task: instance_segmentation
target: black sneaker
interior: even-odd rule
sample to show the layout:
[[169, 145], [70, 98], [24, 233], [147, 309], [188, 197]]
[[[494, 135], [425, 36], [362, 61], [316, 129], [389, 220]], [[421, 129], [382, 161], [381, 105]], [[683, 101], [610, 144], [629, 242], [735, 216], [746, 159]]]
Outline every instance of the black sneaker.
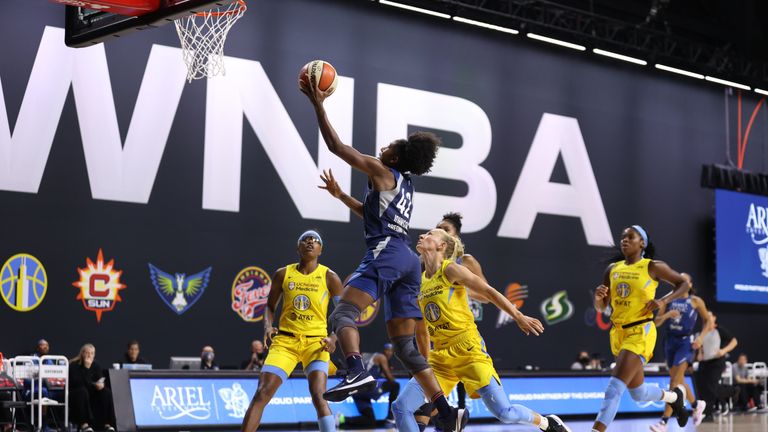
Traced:
[[351, 372], [347, 375], [335, 386], [324, 393], [323, 398], [328, 401], [337, 402], [343, 401], [349, 396], [358, 393], [365, 393], [373, 391], [376, 388], [377, 382], [367, 371], [364, 370], [357, 373]]
[[688, 424], [689, 413], [685, 406], [686, 391], [683, 385], [678, 385], [672, 391], [677, 394], [677, 398], [676, 402], [668, 404], [672, 408], [673, 414], [671, 414], [677, 418], [677, 422], [680, 427], [684, 427]]
[[447, 419], [439, 416], [435, 418], [435, 430], [439, 429], [443, 432], [462, 432], [469, 420], [470, 415], [468, 410], [459, 408], [452, 408], [451, 414]]
[[566, 426], [566, 425], [558, 416], [554, 415], [549, 415], [544, 417], [548, 419], [548, 427], [545, 432], [572, 432], [570, 428]]

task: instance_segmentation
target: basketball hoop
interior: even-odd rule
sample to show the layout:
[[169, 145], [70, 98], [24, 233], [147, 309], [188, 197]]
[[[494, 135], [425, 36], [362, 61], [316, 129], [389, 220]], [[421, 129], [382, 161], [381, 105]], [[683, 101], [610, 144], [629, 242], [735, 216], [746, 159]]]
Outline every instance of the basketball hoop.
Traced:
[[223, 58], [223, 50], [228, 32], [238, 19], [242, 17], [247, 8], [245, 0], [223, 0], [220, 5], [208, 11], [194, 14], [175, 20], [176, 29], [180, 39], [183, 55], [183, 59], [188, 69], [187, 78], [189, 82], [195, 79], [210, 77], [225, 73]]

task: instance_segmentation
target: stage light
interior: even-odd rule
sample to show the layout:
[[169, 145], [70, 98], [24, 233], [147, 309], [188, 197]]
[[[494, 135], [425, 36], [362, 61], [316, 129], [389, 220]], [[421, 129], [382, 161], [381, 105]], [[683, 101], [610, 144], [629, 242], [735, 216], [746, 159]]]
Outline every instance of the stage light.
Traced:
[[750, 90], [752, 89], [748, 86], [730, 81], [725, 80], [709, 76], [704, 77], [708, 81], [717, 83], [745, 90]]
[[704, 79], [704, 75], [668, 66], [661, 64], [657, 64], [654, 66], [658, 69], [663, 70], [674, 73], [687, 76], [694, 78], [700, 79]]
[[596, 48], [592, 50], [596, 54], [609, 57], [620, 60], [644, 66], [648, 64], [646, 61], [632, 57]]
[[527, 37], [541, 41], [561, 46], [569, 48], [576, 50], [583, 51], [587, 49], [584, 46], [552, 38], [540, 35], [533, 33], [528, 33]]
[[756, 88], [753, 90], [757, 93], [765, 95], [768, 95], [768, 91], [757, 88]]
[[454, 16], [453, 19], [455, 21], [467, 24], [485, 28], [511, 34], [518, 34], [519, 32], [518, 30], [486, 23], [456, 16]]
[[403, 4], [386, 0], [379, 0], [379, 3], [385, 5], [405, 9], [411, 11], [433, 16], [441, 18], [450, 19], [450, 15], [430, 10], [408, 5]]

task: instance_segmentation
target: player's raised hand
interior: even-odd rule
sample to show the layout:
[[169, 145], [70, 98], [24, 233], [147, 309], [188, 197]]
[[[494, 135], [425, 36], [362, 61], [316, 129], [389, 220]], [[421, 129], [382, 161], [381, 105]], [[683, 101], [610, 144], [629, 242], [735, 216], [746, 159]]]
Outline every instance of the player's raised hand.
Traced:
[[532, 335], [538, 336], [543, 333], [544, 329], [543, 325], [538, 319], [525, 315], [521, 313], [518, 317], [515, 317], [515, 321], [522, 332], [527, 335], [534, 334]]
[[324, 182], [324, 185], [319, 185], [318, 188], [324, 189], [330, 193], [333, 197], [338, 199], [342, 195], [342, 191], [338, 183], [334, 177], [331, 169], [323, 170], [323, 174], [320, 175], [321, 180]]

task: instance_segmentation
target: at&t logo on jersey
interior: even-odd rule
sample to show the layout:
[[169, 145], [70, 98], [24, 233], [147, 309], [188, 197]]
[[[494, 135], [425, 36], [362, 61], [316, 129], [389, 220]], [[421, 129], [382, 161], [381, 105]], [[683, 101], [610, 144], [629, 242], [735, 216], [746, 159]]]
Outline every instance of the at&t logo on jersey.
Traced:
[[0, 270], [0, 293], [8, 306], [19, 312], [27, 312], [33, 310], [41, 304], [46, 294], [48, 281], [45, 269], [39, 260], [32, 255], [21, 253], [8, 258]]
[[122, 272], [114, 268], [114, 258], [105, 264], [102, 250], [99, 248], [95, 264], [90, 258], [86, 257], [86, 266], [83, 268], [78, 268], [79, 280], [71, 284], [80, 290], [76, 298], [82, 301], [83, 305], [86, 310], [92, 311], [96, 313], [97, 322], [100, 322], [102, 314], [107, 311], [112, 311], [117, 303], [122, 300], [119, 294], [119, 290], [125, 289], [126, 285], [121, 283], [120, 279]]
[[264, 270], [258, 267], [251, 266], [240, 271], [233, 282], [231, 307], [244, 321], [251, 322], [257, 322], [262, 320], [264, 312], [266, 308], [269, 294], [271, 287], [271, 278]]

